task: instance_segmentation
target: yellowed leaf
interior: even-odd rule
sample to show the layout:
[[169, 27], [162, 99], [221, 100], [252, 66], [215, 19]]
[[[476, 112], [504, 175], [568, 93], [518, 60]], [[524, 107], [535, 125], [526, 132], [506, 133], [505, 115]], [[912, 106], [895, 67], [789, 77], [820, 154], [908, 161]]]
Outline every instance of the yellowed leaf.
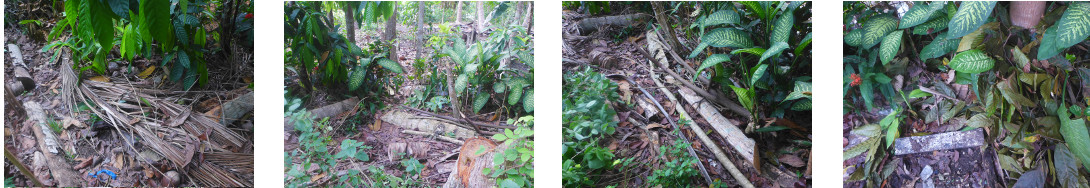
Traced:
[[156, 66], [150, 66], [142, 72], [138, 74], [138, 77], [142, 79], [145, 79], [153, 73], [155, 72]]
[[109, 82], [109, 78], [108, 78], [104, 76], [96, 76], [89, 79], [91, 80], [101, 82]]

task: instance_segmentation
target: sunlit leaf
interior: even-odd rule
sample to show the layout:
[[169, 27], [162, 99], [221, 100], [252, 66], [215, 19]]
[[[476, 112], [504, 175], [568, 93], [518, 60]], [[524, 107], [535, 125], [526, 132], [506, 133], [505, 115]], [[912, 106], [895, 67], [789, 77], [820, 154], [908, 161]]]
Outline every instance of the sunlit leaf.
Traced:
[[971, 74], [984, 72], [990, 70], [994, 66], [995, 62], [993, 59], [980, 50], [970, 50], [958, 53], [949, 63], [950, 68], [958, 71]]
[[898, 32], [893, 32], [884, 37], [884, 38], [879, 49], [880, 56], [881, 62], [882, 60], [883, 65], [888, 64], [895, 56], [900, 50], [902, 36], [904, 32], [896, 31]]
[[966, 35], [974, 31], [986, 22], [992, 11], [996, 2], [994, 1], [967, 1], [962, 3], [958, 10], [953, 16], [948, 24], [949, 30], [948, 38], [958, 38]]

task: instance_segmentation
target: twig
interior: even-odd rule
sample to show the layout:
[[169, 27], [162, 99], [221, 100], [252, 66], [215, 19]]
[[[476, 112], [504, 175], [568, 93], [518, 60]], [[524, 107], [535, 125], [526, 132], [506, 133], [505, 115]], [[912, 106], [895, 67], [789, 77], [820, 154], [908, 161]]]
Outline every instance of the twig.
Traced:
[[441, 135], [437, 135], [430, 133], [423, 132], [410, 130], [402, 130], [402, 133], [415, 135], [426, 136], [435, 136], [437, 139], [461, 145], [465, 143], [464, 142], [460, 140], [455, 139]]
[[711, 178], [708, 174], [699, 157], [693, 148], [689, 141], [688, 137], [681, 132], [679, 127], [673, 119], [668, 113], [662, 106], [660, 102], [656, 99], [648, 92], [638, 85], [640, 84], [633, 81], [626, 76], [622, 75], [618, 75], [609, 75], [606, 77], [619, 77], [630, 83], [643, 93], [645, 97], [649, 98], [663, 114], [667, 120], [677, 132], [678, 136], [683, 138], [688, 146], [687, 148], [690, 155], [698, 159], [698, 163], [702, 163], [698, 165], [702, 175], [708, 184], [709, 185], [714, 184]]
[[[689, 124], [689, 126], [698, 137], [708, 146], [707, 148], [713, 152], [716, 157], [728, 170], [738, 183], [742, 185], [742, 187], [750, 188], [754, 187], [749, 181], [727, 157], [721, 149], [706, 135], [704, 130], [695, 124]], [[651, 80], [655, 82], [655, 83], [671, 102], [675, 104], [677, 111], [684, 117], [692, 117], [687, 113], [682, 105], [677, 100], [673, 94], [667, 89], [664, 86], [661, 82], [656, 79], [657, 75], [655, 75], [653, 71], [648, 71], [651, 72]]]

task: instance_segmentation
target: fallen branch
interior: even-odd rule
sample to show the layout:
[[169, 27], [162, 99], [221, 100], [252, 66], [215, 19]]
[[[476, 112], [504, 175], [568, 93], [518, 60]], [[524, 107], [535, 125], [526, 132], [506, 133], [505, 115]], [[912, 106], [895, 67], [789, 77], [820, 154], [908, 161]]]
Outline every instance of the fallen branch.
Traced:
[[599, 27], [606, 26], [629, 26], [649, 21], [652, 17], [651, 15], [640, 13], [635, 14], [621, 15], [590, 18], [583, 19], [577, 23], [581, 35], [586, 35], [593, 32], [597, 31]]
[[[748, 117], [753, 116], [750, 112], [744, 108], [721, 95], [714, 95], [690, 82], [682, 77], [671, 69], [669, 67], [664, 55], [658, 56], [652, 56], [649, 52], [642, 48], [637, 48], [639, 52], [643, 53], [644, 56], [649, 58], [652, 60], [657, 60], [660, 68], [672, 76], [685, 87], [687, 87], [703, 97], [726, 107], [733, 112], [741, 116]], [[653, 68], [655, 63], [652, 63]], [[654, 33], [650, 32], [649, 35]]]
[[4, 154], [6, 159], [10, 161], [20, 172], [23, 175], [29, 179], [31, 179], [35, 186], [40, 187], [45, 187], [45, 185], [26, 167], [24, 163], [23, 163], [16, 157], [10, 152], [13, 151], [9, 148], [4, 150]]
[[[728, 170], [732, 176], [743, 187], [750, 188], [755, 187], [746, 178], [734, 164], [716, 144], [706, 135], [704, 130], [694, 123], [689, 126], [697, 136], [707, 147], [716, 157]], [[690, 122], [692, 116], [689, 115], [675, 97], [661, 82], [657, 80], [657, 75], [655, 75], [654, 71], [650, 71], [650, 65], [648, 68], [651, 74], [651, 79], [674, 105], [678, 112], [683, 116], [680, 117], [684, 118], [688, 117]], [[649, 63], [653, 63], [649, 61]]]
[[716, 132], [727, 141], [730, 146], [752, 164], [757, 164], [754, 157], [755, 149], [754, 150], [755, 141], [745, 136], [741, 130], [727, 119], [720, 114], [717, 109], [713, 107], [702, 98], [693, 94], [693, 91], [686, 88], [681, 88], [678, 92], [690, 105], [694, 107], [703, 118], [709, 122], [709, 123]]
[[463, 141], [448, 137], [441, 135], [437, 135], [430, 133], [423, 132], [410, 130], [402, 130], [402, 133], [415, 135], [426, 136], [435, 136], [437, 139], [461, 145], [465, 143]]
[[[17, 45], [13, 44], [8, 44], [7, 47], [10, 53], [13, 58], [13, 64], [14, 76], [16, 80], [20, 83], [24, 91], [28, 91], [32, 90], [37, 86], [32, 76], [28, 73], [28, 67], [25, 63], [20, 49]], [[16, 93], [23, 93], [20, 91], [16, 91]]]
[[83, 186], [77, 181], [81, 179], [79, 173], [74, 171], [71, 166], [67, 163], [65, 158], [60, 156], [54, 155], [59, 152], [56, 147], [57, 142], [55, 137], [52, 136], [52, 130], [48, 128], [45, 114], [40, 105], [34, 101], [29, 101], [25, 104], [27, 109], [28, 115], [36, 125], [32, 126], [35, 135], [38, 139], [39, 148], [44, 156], [53, 178], [58, 183], [54, 186], [65, 187]]
[[698, 166], [702, 175], [708, 184], [709, 185], [714, 184], [711, 178], [708, 174], [699, 157], [695, 151], [692, 147], [692, 144], [689, 144], [689, 138], [679, 131], [681, 130], [676, 122], [668, 113], [662, 106], [660, 102], [656, 99], [650, 93], [645, 90], [637, 83], [633, 81], [626, 76], [622, 75], [610, 75], [606, 77], [619, 77], [626, 81], [630, 83], [643, 93], [645, 97], [651, 100], [655, 105], [664, 115], [667, 120], [672, 126], [676, 130], [678, 130], [678, 136], [682, 138], [688, 146], [687, 149], [690, 155], [698, 159], [698, 163], [702, 163], [696, 166]]
[[460, 119], [449, 116], [437, 114], [418, 109], [406, 106], [401, 106], [404, 108], [421, 113], [426, 115], [435, 117], [456, 122], [477, 126], [490, 128], [501, 129], [510, 129], [514, 130], [516, 128], [515, 126], [500, 122], [496, 122], [495, 124], [490, 124], [464, 119]]

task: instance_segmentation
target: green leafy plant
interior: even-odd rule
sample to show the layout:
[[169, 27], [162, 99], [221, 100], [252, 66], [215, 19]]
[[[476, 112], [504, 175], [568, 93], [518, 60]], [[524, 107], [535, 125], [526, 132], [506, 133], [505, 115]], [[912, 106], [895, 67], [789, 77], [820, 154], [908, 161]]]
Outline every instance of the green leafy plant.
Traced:
[[[804, 52], [811, 40], [810, 25], [795, 17], [809, 15], [808, 8], [801, 9], [798, 7], [810, 7], [807, 2], [738, 2], [738, 6], [734, 3], [715, 4], [711, 3], [705, 5], [706, 11], [688, 28], [699, 35], [699, 44], [687, 57], [696, 60], [703, 54], [707, 54], [697, 71], [712, 70], [709, 80], [720, 85], [724, 93], [734, 93], [740, 104], [752, 114], [751, 120], [759, 119], [763, 110], [773, 117], [783, 117], [786, 111], [809, 111], [811, 106], [810, 80], [808, 76], [798, 76], [809, 74], [797, 70], [809, 70], [809, 53]], [[740, 82], [730, 81], [732, 75], [742, 75]], [[723, 51], [719, 49], [734, 49], [730, 51]], [[768, 106], [772, 107], [767, 109], [757, 109]], [[722, 62], [741, 62], [726, 64]]]
[[692, 166], [697, 165], [697, 160], [686, 152], [686, 148], [690, 145], [682, 139], [676, 139], [672, 146], [660, 146], [660, 155], [670, 155], [671, 160], [666, 162], [664, 168], [660, 169], [656, 169], [648, 179], [650, 185], [666, 187], [685, 187], [693, 183], [692, 179], [699, 176], [698, 171]]
[[513, 146], [495, 155], [493, 162], [495, 168], [486, 168], [481, 172], [497, 179], [496, 183], [498, 187], [533, 187], [534, 181], [534, 162], [534, 143], [532, 139], [534, 133], [533, 129], [534, 116], [525, 116], [515, 120], [509, 120], [508, 123], [518, 126], [515, 130], [505, 129], [503, 133], [493, 135], [491, 139]]
[[563, 165], [564, 172], [563, 177], [565, 186], [589, 186], [598, 180], [586, 175], [596, 170], [611, 167], [614, 163], [614, 156], [612, 151], [599, 145], [600, 137], [614, 134], [617, 123], [613, 119], [616, 115], [616, 111], [610, 105], [611, 101], [617, 101], [620, 96], [615, 92], [618, 86], [599, 73], [588, 69], [570, 74], [565, 74], [563, 91], [567, 100], [564, 100], [563, 124], [564, 124], [562, 155], [564, 160]]
[[469, 101], [461, 104], [471, 104], [471, 109], [474, 113], [478, 113], [487, 105], [491, 103], [501, 106], [513, 106], [517, 113], [528, 113], [533, 112], [533, 96], [534, 92], [533, 83], [533, 40], [526, 33], [525, 28], [518, 25], [513, 25], [506, 27], [498, 27], [487, 39], [470, 44], [460, 38], [455, 38], [451, 45], [443, 48], [441, 53], [455, 63], [454, 73], [458, 75], [453, 82], [455, 91], [459, 98], [452, 100]]

